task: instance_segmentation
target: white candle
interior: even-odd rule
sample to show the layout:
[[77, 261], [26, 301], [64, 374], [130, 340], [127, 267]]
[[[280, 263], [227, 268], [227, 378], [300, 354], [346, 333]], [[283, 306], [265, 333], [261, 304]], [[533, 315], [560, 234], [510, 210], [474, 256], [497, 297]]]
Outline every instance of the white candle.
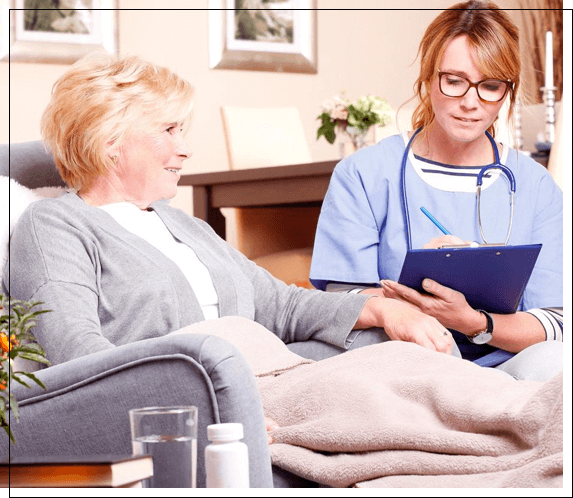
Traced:
[[548, 88], [553, 87], [553, 41], [552, 32], [548, 31], [546, 34], [546, 53], [545, 76], [545, 87]]

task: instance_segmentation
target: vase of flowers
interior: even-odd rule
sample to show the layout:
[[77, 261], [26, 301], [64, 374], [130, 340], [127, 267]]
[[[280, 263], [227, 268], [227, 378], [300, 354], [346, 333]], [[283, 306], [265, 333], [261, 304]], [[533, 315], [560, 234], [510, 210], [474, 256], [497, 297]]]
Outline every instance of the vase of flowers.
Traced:
[[36, 376], [31, 373], [15, 370], [15, 362], [16, 358], [38, 362], [50, 365], [49, 361], [45, 358], [45, 352], [37, 342], [29, 330], [36, 325], [35, 319], [37, 315], [47, 312], [49, 310], [33, 311], [31, 310], [41, 302], [29, 302], [9, 299], [0, 293], [0, 424], [13, 442], [15, 441], [9, 422], [8, 407], [13, 413], [17, 421], [19, 417], [17, 402], [9, 389], [9, 383], [14, 382], [30, 387], [24, 379], [29, 379], [45, 389], [44, 385]]
[[348, 155], [348, 151], [352, 152], [368, 145], [367, 135], [371, 126], [376, 125], [385, 126], [391, 122], [391, 107], [384, 99], [370, 95], [360, 98], [353, 102], [345, 98], [343, 91], [342, 94], [326, 101], [322, 105], [322, 112], [317, 118], [322, 122], [317, 131], [317, 141], [322, 135], [331, 144], [335, 142], [337, 130], [347, 139], [341, 143], [341, 153], [343, 157]]

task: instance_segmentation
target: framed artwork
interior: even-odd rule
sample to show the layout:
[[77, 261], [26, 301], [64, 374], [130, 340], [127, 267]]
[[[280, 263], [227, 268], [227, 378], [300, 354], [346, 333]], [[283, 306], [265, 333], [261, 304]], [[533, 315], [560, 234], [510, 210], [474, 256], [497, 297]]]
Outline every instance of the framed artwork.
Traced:
[[316, 22], [316, 0], [209, 0], [209, 63], [211, 69], [229, 69], [307, 73], [317, 73]]
[[106, 51], [116, 55], [118, 48], [117, 0], [0, 0], [2, 11], [2, 36], [0, 52], [1, 59], [19, 62], [57, 63], [64, 64], [72, 63], [89, 53], [95, 51]]

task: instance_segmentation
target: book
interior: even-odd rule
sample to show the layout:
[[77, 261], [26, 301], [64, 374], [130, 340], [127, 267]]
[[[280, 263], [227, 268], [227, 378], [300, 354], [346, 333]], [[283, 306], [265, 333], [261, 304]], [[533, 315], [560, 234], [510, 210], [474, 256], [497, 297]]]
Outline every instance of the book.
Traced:
[[143, 480], [153, 476], [153, 463], [151, 455], [127, 456], [106, 455], [108, 456], [84, 457], [18, 457], [0, 462], [0, 487], [135, 487]]

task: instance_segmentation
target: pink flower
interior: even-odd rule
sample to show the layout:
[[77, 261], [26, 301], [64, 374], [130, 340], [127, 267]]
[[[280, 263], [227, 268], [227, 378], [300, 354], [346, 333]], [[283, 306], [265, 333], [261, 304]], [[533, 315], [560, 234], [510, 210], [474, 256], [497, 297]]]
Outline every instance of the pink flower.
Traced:
[[337, 104], [334, 109], [330, 112], [330, 117], [335, 120], [337, 120], [346, 121], [348, 117], [348, 112], [345, 106], [341, 104]]

